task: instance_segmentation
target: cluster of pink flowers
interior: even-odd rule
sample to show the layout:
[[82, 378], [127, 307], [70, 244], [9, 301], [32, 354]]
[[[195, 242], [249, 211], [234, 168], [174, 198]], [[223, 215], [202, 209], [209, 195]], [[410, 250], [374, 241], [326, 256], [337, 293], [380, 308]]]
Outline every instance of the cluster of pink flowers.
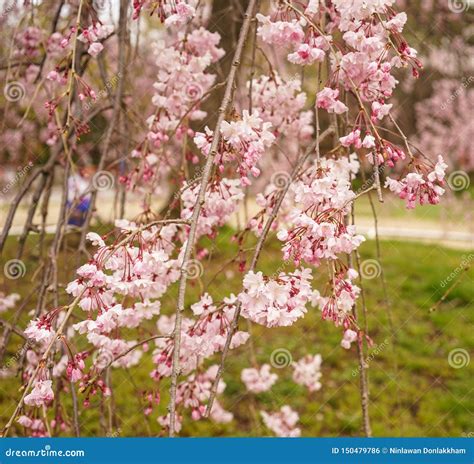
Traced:
[[[217, 181], [210, 184], [206, 192], [204, 204], [198, 221], [197, 236], [210, 235], [219, 227], [225, 224], [229, 218], [237, 209], [237, 207], [244, 196], [239, 180], [223, 178], [221, 181]], [[184, 219], [190, 219], [193, 213], [194, 208], [199, 192], [199, 183], [187, 189], [185, 185], [181, 198], [183, 205], [181, 216]]]
[[[322, 62], [326, 57], [326, 52], [329, 48], [331, 37], [324, 37], [312, 31], [307, 35], [304, 30], [305, 19], [286, 21], [272, 20], [267, 16], [261, 14], [257, 14], [257, 19], [259, 23], [257, 34], [267, 44], [280, 47], [286, 47], [291, 46], [294, 50], [286, 56], [290, 62], [299, 65], [309, 65], [318, 62]], [[313, 14], [317, 12], [317, 6], [309, 3], [305, 13]]]
[[357, 340], [358, 338], [358, 334], [355, 330], [348, 329], [344, 331], [343, 338], [341, 341], [341, 347], [347, 350], [351, 348], [351, 344]]
[[22, 30], [15, 38], [16, 45], [15, 49], [14, 54], [16, 58], [24, 57], [29, 59], [36, 57], [39, 53], [39, 48], [41, 44], [43, 37], [43, 31], [37, 27], [30, 26]]
[[246, 368], [242, 370], [241, 375], [241, 379], [245, 386], [247, 390], [252, 393], [258, 393], [265, 392], [271, 389], [271, 388], [278, 378], [276, 374], [272, 373], [270, 365], [264, 363], [260, 369], [256, 368]]
[[309, 140], [314, 131], [313, 126], [313, 113], [309, 110], [305, 110], [307, 99], [306, 93], [302, 91], [301, 80], [295, 76], [286, 81], [275, 71], [271, 76], [263, 75], [252, 81], [247, 83], [248, 89], [252, 84], [252, 102], [253, 108], [257, 111], [260, 118], [266, 123], [270, 123], [275, 137], [284, 137], [287, 142], [291, 143], [293, 138], [297, 139], [299, 145]]
[[262, 39], [262, 41], [270, 45], [278, 46], [299, 45], [303, 40], [305, 35], [303, 29], [304, 21], [299, 21], [295, 19], [291, 21], [271, 21], [270, 17], [259, 14], [256, 15], [259, 25], [257, 32], [258, 36]]
[[366, 131], [365, 136], [361, 138], [361, 128], [354, 128], [350, 133], [345, 136], [339, 138], [341, 145], [348, 148], [352, 146], [356, 149], [364, 148], [368, 151], [366, 157], [370, 164], [376, 164], [380, 166], [385, 164], [393, 168], [397, 162], [406, 158], [405, 152], [398, 146], [384, 139], [381, 139], [378, 134], [376, 138], [370, 131]]
[[283, 405], [278, 412], [272, 413], [268, 413], [262, 410], [260, 413], [266, 426], [278, 437], [298, 437], [302, 434], [300, 428], [295, 426], [299, 420], [299, 415], [287, 405]]
[[[209, 294], [205, 293], [201, 297], [199, 301], [190, 307], [196, 318], [184, 318], [182, 323], [180, 359], [181, 370], [183, 374], [189, 374], [206, 359], [223, 349], [235, 311], [236, 297], [232, 296], [216, 306]], [[156, 366], [155, 370], [151, 374], [152, 378], [158, 381], [171, 375], [173, 342], [169, 339], [157, 339], [156, 348], [153, 353], [153, 360]], [[159, 332], [169, 336], [174, 327], [175, 316], [169, 317], [164, 315], [159, 318], [157, 325]], [[233, 349], [245, 343], [249, 337], [248, 332], [238, 331], [234, 334], [230, 348]]]
[[298, 361], [292, 363], [293, 370], [293, 380], [298, 384], [307, 387], [310, 392], [319, 391], [321, 387], [320, 379], [322, 375], [320, 371], [322, 359], [320, 354], [314, 355], [307, 355]]
[[37, 380], [31, 392], [25, 397], [24, 401], [26, 405], [38, 407], [49, 404], [54, 398], [54, 393], [52, 389], [52, 380]]
[[88, 52], [91, 56], [96, 57], [104, 48], [104, 47], [101, 41], [108, 37], [113, 31], [114, 27], [110, 25], [104, 25], [100, 23], [96, 23], [83, 30], [79, 36], [78, 35], [78, 40], [88, 45]]
[[6, 295], [2, 292], [0, 292], [0, 313], [2, 313], [14, 307], [16, 303], [20, 298], [20, 295], [16, 293], [11, 293], [13, 294]]
[[270, 279], [263, 276], [262, 272], [248, 272], [243, 281], [243, 290], [238, 297], [241, 304], [241, 310], [242, 316], [264, 326], [270, 327], [291, 325], [307, 312], [306, 305], [311, 299], [312, 291], [310, 282], [312, 278], [311, 269], [302, 268], [288, 274], [281, 272], [276, 279]]
[[318, 91], [316, 102], [318, 108], [326, 109], [329, 113], [341, 114], [348, 111], [348, 107], [338, 99], [339, 95], [339, 90], [326, 87], [319, 92]]
[[315, 167], [307, 172], [303, 178], [292, 186], [295, 197], [295, 207], [289, 216], [289, 230], [281, 229], [277, 235], [279, 239], [284, 242], [283, 249], [284, 259], [291, 259], [298, 263], [304, 261], [309, 264], [319, 265], [322, 259], [328, 259], [335, 260], [339, 254], [344, 253], [349, 254], [363, 242], [364, 237], [356, 234], [355, 226], [346, 225], [345, 217], [349, 211], [350, 203], [355, 195], [350, 186], [350, 174], [358, 170], [358, 163], [352, 158], [348, 160], [325, 160], [320, 167]]
[[[212, 384], [217, 374], [218, 365], [213, 365], [204, 372], [190, 375], [187, 379], [179, 384], [177, 390], [177, 404], [181, 404], [186, 409], [191, 409], [191, 416], [193, 420], [198, 420], [202, 418], [206, 408], [206, 404], [210, 397]], [[213, 418], [216, 422], [225, 423], [230, 422], [234, 418], [232, 414], [222, 409], [218, 405]], [[221, 395], [227, 386], [221, 379], [218, 384], [217, 393]]]
[[207, 116], [205, 112], [199, 110], [198, 104], [203, 96], [214, 83], [216, 75], [205, 71], [208, 67], [219, 60], [224, 54], [224, 50], [217, 46], [220, 40], [219, 34], [210, 32], [202, 27], [187, 34], [179, 33], [170, 40], [162, 39], [155, 45], [156, 63], [158, 67], [157, 80], [154, 85], [155, 93], [152, 99], [153, 104], [160, 110], [159, 115], [149, 118], [150, 130], [148, 137], [154, 147], [159, 148], [164, 139], [164, 135], [177, 129], [181, 118], [191, 109], [193, 110], [188, 114], [189, 120], [200, 120]]
[[[157, 73], [152, 102], [156, 107], [156, 111], [147, 120], [148, 129], [146, 140], [132, 151], [132, 158], [137, 159], [139, 163], [138, 167], [120, 180], [130, 189], [146, 186], [159, 193], [160, 183], [177, 163], [176, 150], [186, 137], [195, 135], [193, 130], [188, 126], [189, 122], [200, 121], [206, 117], [206, 112], [200, 109], [202, 99], [215, 82], [216, 75], [205, 71], [225, 54], [224, 50], [218, 47], [221, 36], [217, 33], [212, 33], [203, 27], [198, 27], [187, 33], [175, 31], [160, 39], [155, 45]], [[195, 164], [200, 160], [195, 154], [189, 160]]]
[[170, 28], [180, 28], [191, 20], [195, 15], [198, 2], [197, 0], [161, 0], [157, 3], [153, 3], [146, 0], [133, 0], [133, 19], [137, 19], [144, 7], [149, 9], [151, 15], [156, 13], [161, 22]]
[[357, 235], [355, 226], [344, 224], [343, 215], [338, 212], [334, 213], [330, 211], [321, 213], [313, 218], [305, 214], [301, 214], [295, 217], [293, 221], [293, 229], [289, 232], [283, 230], [278, 233], [278, 238], [286, 243], [283, 248], [284, 255], [284, 259], [293, 259], [297, 262], [303, 261], [318, 266], [322, 259], [329, 259], [336, 260], [339, 254], [349, 254], [358, 247], [366, 239], [361, 235]]
[[330, 282], [331, 286], [331, 292], [329, 296], [321, 296], [318, 291], [314, 291], [312, 303], [317, 305], [321, 309], [323, 319], [331, 319], [336, 326], [342, 325], [346, 329], [352, 326], [354, 322], [352, 316], [351, 312], [356, 300], [360, 293], [360, 288], [352, 282], [358, 277], [358, 273], [353, 269], [348, 269], [347, 272], [341, 271], [335, 273]]
[[27, 327], [24, 332], [26, 337], [31, 340], [33, 340], [38, 343], [48, 343], [53, 337], [55, 331], [52, 331], [51, 320], [47, 317], [43, 316], [41, 317], [30, 321]]
[[386, 186], [393, 192], [402, 199], [406, 201], [406, 205], [408, 209], [413, 209], [418, 201], [420, 205], [428, 204], [438, 204], [441, 196], [445, 193], [443, 186], [447, 165], [440, 155], [433, 171], [425, 175], [418, 173], [409, 173], [404, 178], [399, 181], [387, 177], [386, 182]]
[[29, 436], [34, 437], [45, 437], [49, 436], [45, 425], [42, 419], [37, 418], [33, 418], [26, 415], [22, 415], [18, 417], [17, 422], [26, 429], [28, 430]]
[[[255, 177], [260, 176], [260, 170], [257, 165], [264, 152], [275, 141], [275, 137], [270, 130], [272, 124], [269, 122], [264, 122], [257, 112], [250, 114], [248, 110], [244, 110], [242, 114], [242, 118], [234, 121], [224, 121], [220, 129], [223, 138], [223, 142], [219, 148], [218, 156], [216, 156], [215, 162], [223, 172], [225, 162], [236, 160], [238, 162], [237, 169], [241, 177], [241, 183], [244, 185], [250, 185], [250, 181], [247, 174], [251, 173]], [[196, 145], [205, 155], [209, 154], [213, 136], [212, 131], [206, 127], [206, 133], [197, 132], [194, 140]]]
[[[99, 326], [111, 324], [114, 326], [127, 318], [121, 317], [122, 307], [115, 300], [115, 294], [125, 296], [141, 298], [143, 304], [135, 308], [147, 314], [160, 308], [151, 308], [149, 303], [152, 299], [161, 297], [166, 291], [169, 285], [177, 280], [179, 276], [179, 266], [178, 261], [169, 257], [174, 247], [172, 240], [178, 230], [176, 225], [158, 226], [151, 226], [142, 231], [135, 223], [123, 220], [115, 222], [122, 230], [123, 234], [133, 236], [136, 240], [121, 246], [100, 246], [92, 260], [78, 269], [77, 273], [79, 277], [67, 286], [67, 292], [76, 297], [80, 297], [79, 306], [85, 311], [90, 312], [96, 310], [99, 316], [113, 307], [116, 317], [109, 316], [97, 321]], [[95, 243], [101, 243], [97, 238]], [[94, 236], [88, 236], [94, 240]]]
[[167, 27], [178, 26], [183, 26], [192, 19], [196, 11], [194, 7], [183, 1], [178, 1], [175, 5], [171, 5], [170, 11], [172, 14], [167, 17], [164, 23]]

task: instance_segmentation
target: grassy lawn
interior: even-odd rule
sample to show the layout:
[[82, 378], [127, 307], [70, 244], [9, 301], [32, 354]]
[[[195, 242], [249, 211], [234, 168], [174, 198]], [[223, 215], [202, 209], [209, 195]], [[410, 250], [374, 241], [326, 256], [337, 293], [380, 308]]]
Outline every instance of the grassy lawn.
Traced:
[[[389, 311], [384, 301], [383, 287], [379, 278], [363, 280], [367, 300], [369, 333], [374, 342], [368, 357], [371, 400], [370, 411], [374, 436], [459, 436], [472, 432], [474, 405], [472, 390], [474, 360], [464, 368], [455, 369], [448, 364], [448, 356], [452, 349], [461, 348], [474, 357], [473, 321], [473, 271], [460, 271], [461, 262], [470, 254], [431, 245], [382, 241], [383, 266], [388, 286]], [[250, 343], [231, 353], [224, 375], [227, 388], [220, 402], [236, 416], [230, 424], [218, 425], [205, 421], [195, 422], [185, 418], [182, 434], [197, 436], [254, 436], [269, 435], [258, 415], [258, 409], [273, 411], [287, 403], [300, 414], [303, 436], [357, 436], [362, 432], [355, 344], [349, 352], [340, 348], [341, 330], [321, 319], [319, 311], [311, 308], [304, 319], [287, 328], [263, 329], [253, 324], [251, 328], [254, 349], [259, 364], [270, 363], [271, 353], [278, 348], [288, 350], [295, 361], [307, 353], [322, 354], [322, 390], [311, 394], [291, 380], [292, 368], [273, 369], [280, 377], [270, 392], [255, 396], [246, 394], [240, 378], [240, 370], [250, 365]], [[149, 354], [145, 354], [138, 366], [127, 371], [112, 370], [116, 416], [113, 432], [118, 436], [147, 436], [161, 433], [155, 417], [165, 412], [167, 401], [167, 384], [163, 384], [161, 406], [147, 419], [141, 412], [144, 407], [139, 394], [156, 386], [149, 376], [152, 366]], [[230, 241], [231, 232], [227, 231], [217, 242], [204, 244], [211, 250], [204, 282], [191, 281], [188, 303], [192, 303], [203, 289], [207, 289], [216, 300], [238, 290], [241, 277], [235, 263], [225, 266], [234, 256], [235, 247]], [[0, 379], [0, 420], [3, 425], [12, 411], [19, 394], [19, 380], [15, 378]], [[87, 410], [81, 409], [81, 433], [88, 436], [104, 435], [99, 423], [99, 403], [97, 397]], [[34, 259], [25, 260], [27, 271], [22, 280], [5, 280], [4, 291], [24, 294], [33, 287], [31, 280], [38, 266]], [[268, 274], [275, 272], [281, 264], [279, 245], [275, 240], [269, 244], [262, 256], [259, 269]], [[442, 283], [453, 271], [461, 281], [434, 312], [429, 311], [452, 283], [443, 288]], [[69, 250], [61, 254], [59, 267], [65, 274], [73, 271], [75, 263]], [[176, 303], [176, 287], [162, 301], [163, 314], [173, 313]], [[361, 246], [363, 260], [375, 258], [375, 242], [368, 241]], [[22, 340], [14, 335], [8, 347], [7, 361], [19, 349]], [[147, 327], [135, 339], [146, 338], [153, 328]], [[14, 242], [12, 238], [6, 258], [14, 257]], [[86, 348], [83, 340], [77, 340], [76, 349]], [[26, 311], [22, 319], [22, 328], [28, 319]], [[315, 287], [321, 288], [321, 279], [316, 278]], [[7, 320], [12, 316], [9, 312], [1, 316]], [[248, 323], [243, 319], [240, 326], [245, 329]], [[69, 244], [74, 250], [74, 238]]]

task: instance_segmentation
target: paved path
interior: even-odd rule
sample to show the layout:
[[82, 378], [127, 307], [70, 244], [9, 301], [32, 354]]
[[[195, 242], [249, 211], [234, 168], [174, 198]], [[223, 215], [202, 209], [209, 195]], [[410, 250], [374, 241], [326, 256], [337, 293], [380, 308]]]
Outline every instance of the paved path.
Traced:
[[[422, 241], [441, 244], [445, 246], [461, 249], [470, 250], [474, 249], [474, 224], [464, 222], [457, 216], [451, 215], [449, 220], [420, 219], [412, 214], [388, 216], [384, 214], [378, 217], [380, 239], [395, 239], [415, 241]], [[101, 192], [97, 203], [100, 216], [105, 221], [113, 221], [114, 195], [112, 191]], [[356, 215], [358, 231], [370, 239], [375, 238], [375, 231], [373, 219], [369, 212], [365, 209]], [[17, 214], [10, 235], [18, 235], [22, 232], [24, 222], [26, 218], [27, 208], [23, 205]], [[132, 218], [140, 212], [139, 203], [131, 196], [126, 206], [128, 218]], [[3, 226], [9, 205], [9, 201], [0, 202], [0, 225]], [[49, 218], [57, 218], [59, 210], [59, 200], [51, 202]], [[249, 215], [255, 214], [258, 210], [257, 204], [249, 201]], [[48, 224], [47, 231], [54, 234], [55, 228], [54, 221]], [[60, 198], [60, 191], [53, 193], [55, 198]], [[451, 208], [445, 205], [448, 216]], [[236, 221], [232, 219], [231, 224], [237, 225]], [[438, 207], [443, 208], [443, 203]], [[240, 216], [243, 217], [243, 210]]]

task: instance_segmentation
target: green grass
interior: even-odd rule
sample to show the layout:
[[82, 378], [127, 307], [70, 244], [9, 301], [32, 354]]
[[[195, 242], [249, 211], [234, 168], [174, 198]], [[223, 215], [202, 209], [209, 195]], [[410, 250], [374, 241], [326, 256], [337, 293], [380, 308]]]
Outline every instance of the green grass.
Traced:
[[[472, 270], [465, 272], [460, 270], [461, 261], [470, 254], [433, 245], [382, 241], [383, 267], [388, 286], [389, 309], [385, 303], [381, 279], [363, 280], [367, 302], [369, 334], [374, 343], [368, 355], [370, 387], [370, 413], [374, 436], [458, 436], [472, 432], [474, 405], [472, 390], [474, 359], [466, 367], [455, 369], [448, 364], [448, 356], [451, 350], [461, 347], [474, 357]], [[250, 344], [230, 353], [224, 376], [227, 387], [220, 402], [236, 416], [230, 424], [217, 425], [205, 420], [197, 422], [185, 418], [182, 434], [186, 436], [253, 436], [270, 435], [259, 419], [258, 409], [272, 411], [287, 403], [300, 413], [303, 436], [356, 436], [361, 434], [361, 418], [355, 345], [349, 352], [340, 348], [341, 330], [322, 320], [318, 311], [311, 308], [305, 318], [288, 328], [263, 329], [255, 324], [251, 327], [254, 349], [259, 364], [269, 363], [272, 351], [281, 348], [288, 350], [295, 361], [307, 353], [322, 353], [322, 390], [311, 394], [291, 380], [292, 368], [273, 369], [280, 377], [270, 392], [252, 396], [245, 393], [239, 372], [250, 364]], [[153, 436], [161, 433], [156, 416], [166, 411], [168, 383], [162, 385], [162, 405], [147, 419], [141, 412], [144, 405], [140, 399], [140, 392], [157, 388], [149, 376], [152, 365], [149, 354], [145, 354], [140, 365], [127, 371], [112, 370], [116, 418], [112, 431], [119, 436]], [[235, 245], [230, 242], [231, 231], [226, 231], [217, 244], [209, 240], [205, 245], [211, 250], [205, 282], [191, 281], [187, 303], [192, 303], [203, 289], [209, 291], [216, 300], [238, 290], [241, 276], [235, 263], [225, 266], [234, 257]], [[14, 407], [20, 383], [16, 377], [0, 380], [0, 422], [4, 424]], [[81, 408], [81, 434], [89, 436], [104, 435], [104, 430], [99, 423], [99, 401], [96, 397], [87, 410]], [[5, 281], [4, 292], [16, 291], [24, 295], [32, 286], [31, 280], [38, 266], [34, 258], [25, 261], [27, 274], [17, 281]], [[273, 240], [264, 251], [258, 268], [268, 274], [274, 273], [281, 264], [279, 244]], [[75, 263], [71, 258], [72, 254], [63, 252], [59, 264], [64, 276], [73, 271]], [[176, 306], [176, 287], [162, 301], [163, 313], [170, 314]], [[375, 259], [375, 243], [368, 241], [361, 246], [362, 259]], [[15, 336], [9, 342], [7, 360], [12, 357], [21, 345], [20, 339]], [[429, 312], [455, 280], [458, 284], [434, 312]], [[315, 270], [315, 288], [322, 288], [321, 271]], [[453, 271], [457, 277], [443, 288], [442, 283]], [[15, 254], [13, 240], [8, 246], [7, 259]], [[85, 349], [84, 340], [77, 341], [76, 349]], [[67, 402], [63, 414], [69, 418], [70, 408]], [[145, 338], [149, 332], [144, 329], [137, 339]], [[26, 311], [21, 320], [23, 328], [28, 318]], [[74, 248], [74, 239], [70, 239], [71, 253]], [[243, 320], [240, 327], [247, 329], [247, 322]], [[2, 317], [8, 320], [12, 314], [6, 313]]]

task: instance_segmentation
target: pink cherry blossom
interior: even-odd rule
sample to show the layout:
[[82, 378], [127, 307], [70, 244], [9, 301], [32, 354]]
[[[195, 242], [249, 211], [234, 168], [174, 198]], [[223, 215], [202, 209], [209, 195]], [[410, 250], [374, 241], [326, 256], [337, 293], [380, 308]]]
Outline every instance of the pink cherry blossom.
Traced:
[[358, 336], [357, 332], [354, 331], [350, 329], [348, 329], [344, 331], [343, 338], [341, 341], [341, 346], [345, 349], [350, 349], [351, 347], [351, 343], [355, 342], [357, 340]]
[[320, 379], [322, 375], [320, 369], [322, 360], [321, 355], [317, 354], [318, 355], [307, 355], [298, 361], [292, 363], [293, 371], [293, 379], [296, 383], [307, 387], [310, 392], [319, 391], [321, 387]]
[[278, 376], [270, 371], [271, 367], [267, 364], [263, 364], [260, 369], [254, 368], [246, 368], [242, 370], [241, 374], [241, 378], [245, 385], [247, 390], [252, 393], [259, 393], [267, 391], [271, 389], [271, 388], [278, 378]]
[[334, 89], [326, 87], [318, 93], [316, 101], [318, 108], [322, 108], [327, 110], [330, 113], [342, 114], [348, 110], [347, 106], [345, 104], [338, 100], [339, 93], [339, 89]]
[[32, 390], [25, 398], [24, 401], [26, 405], [31, 406], [39, 407], [44, 405], [48, 405], [54, 398], [54, 393], [52, 389], [52, 380], [39, 380], [36, 381]]
[[299, 420], [299, 415], [287, 405], [283, 405], [278, 412], [272, 413], [268, 413], [262, 410], [260, 413], [266, 426], [278, 437], [299, 437], [301, 434], [301, 429], [295, 426]]

